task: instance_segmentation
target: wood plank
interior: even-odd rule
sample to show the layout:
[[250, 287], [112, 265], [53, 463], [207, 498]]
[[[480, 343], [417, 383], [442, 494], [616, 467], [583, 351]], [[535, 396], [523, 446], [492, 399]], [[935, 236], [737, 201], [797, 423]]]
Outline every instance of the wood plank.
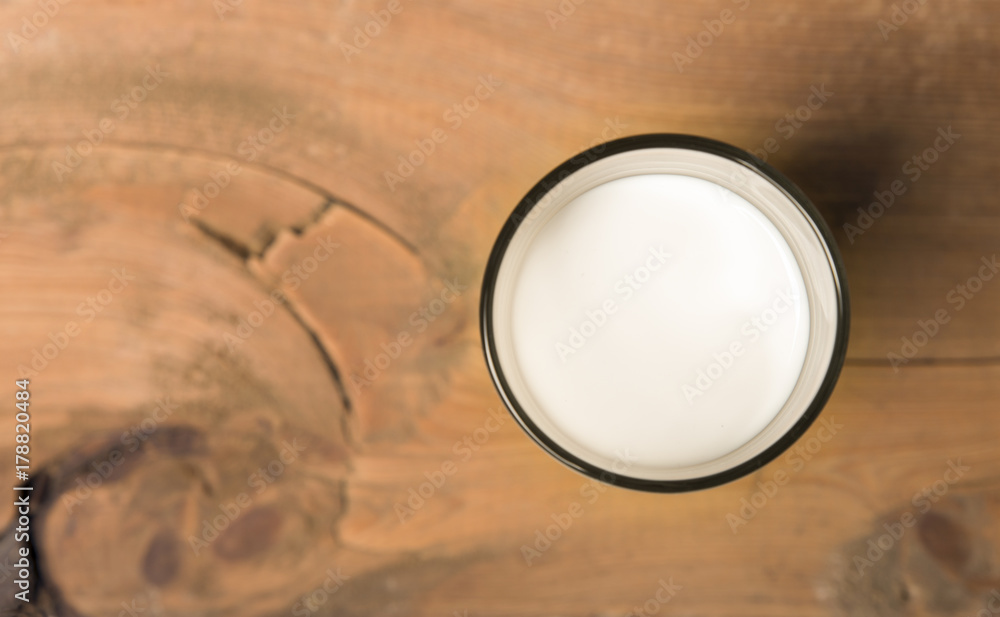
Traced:
[[[804, 450], [787, 454], [750, 477], [712, 490], [680, 495], [653, 495], [612, 488], [597, 493], [586, 479], [549, 460], [509, 422], [465, 461], [452, 446], [485, 425], [487, 409], [468, 410], [480, 397], [471, 383], [452, 407], [454, 420], [440, 419], [427, 427], [422, 449], [396, 448], [360, 457], [350, 489], [351, 511], [343, 523], [345, 541], [378, 552], [398, 547], [434, 554], [490, 555], [423, 596], [421, 616], [467, 610], [474, 615], [623, 614], [654, 596], [661, 577], [682, 586], [669, 608], [682, 614], [823, 615], [832, 611], [847, 614], [942, 614], [934, 603], [947, 600], [952, 611], [973, 613], [993, 582], [994, 557], [987, 554], [998, 528], [996, 430], [998, 393], [997, 367], [916, 367], [894, 375], [890, 368], [849, 367], [823, 418], [839, 428], [823, 443], [818, 424], [800, 442]], [[859, 577], [852, 558], [909, 510], [917, 520], [876, 564]], [[406, 504], [410, 488], [417, 490], [448, 460], [459, 469], [402, 523], [393, 510], [396, 503]], [[520, 551], [575, 502], [584, 512], [544, 550], [528, 566]], [[871, 582], [878, 577], [896, 578], [910, 596], [889, 611], [875, 611], [900, 588], [880, 589]], [[960, 423], [942, 416], [942, 407], [953, 403], [955, 391], [965, 394]], [[946, 551], [956, 534], [978, 548], [959, 558]], [[740, 517], [744, 498], [759, 505], [734, 524], [728, 516]], [[949, 461], [968, 468], [959, 477], [949, 471]], [[778, 471], [790, 479], [780, 487], [771, 485]], [[913, 498], [929, 486], [928, 502]], [[943, 478], [958, 480], [941, 489]], [[726, 594], [716, 592], [724, 580]]]
[[[219, 17], [214, 3], [67, 3], [18, 49], [1, 54], [0, 196], [1, 366], [0, 400], [10, 400], [22, 364], [32, 377], [32, 463], [40, 499], [33, 525], [42, 568], [39, 614], [103, 616], [134, 600], [163, 615], [365, 614], [624, 615], [654, 598], [662, 579], [682, 587], [660, 613], [766, 615], [965, 615], [982, 609], [997, 581], [997, 455], [1000, 284], [990, 279], [960, 307], [955, 294], [998, 251], [1000, 164], [994, 135], [1000, 122], [995, 6], [944, 0], [924, 4], [884, 41], [877, 21], [891, 19], [893, 2], [783, 3], [772, 0], [561, 4], [573, 13], [550, 23], [561, 3], [516, 1], [408, 3], [354, 56], [343, 51], [385, 1], [241, 3]], [[478, 284], [495, 234], [523, 193], [555, 165], [602, 139], [648, 132], [702, 133], [755, 151], [772, 139], [779, 148], [767, 158], [809, 193], [833, 229], [847, 266], [854, 306], [848, 366], [823, 418], [845, 426], [800, 469], [786, 456], [739, 482], [689, 495], [650, 495], [594, 486], [546, 456], [508, 418], [496, 433], [485, 428], [500, 406], [483, 365], [477, 330]], [[528, 567], [520, 550], [578, 500], [585, 513]], [[949, 318], [898, 372], [886, 359], [940, 310]], [[855, 560], [908, 512], [921, 515], [861, 577]], [[197, 555], [190, 540], [244, 493], [251, 502]], [[735, 534], [730, 521], [780, 469], [791, 477]], [[724, 9], [736, 18], [681, 71], [675, 60]], [[904, 166], [950, 127], [961, 136], [914, 180]], [[926, 514], [914, 502], [914, 493], [938, 486], [958, 460], [969, 469]], [[858, 213], [896, 181], [907, 189], [868, 229]], [[13, 587], [3, 559], [15, 545], [9, 529], [0, 539], [0, 607], [13, 611]], [[456, 470], [413, 512], [397, 509], [448, 463]], [[18, 1], [0, 6], [0, 20], [16, 33], [40, 5]], [[257, 494], [262, 468], [279, 459], [287, 441], [306, 448]], [[805, 104], [816, 87], [833, 94], [793, 131], [781, 119]], [[86, 307], [123, 269], [136, 277], [98, 312]], [[65, 152], [101, 126], [112, 127], [78, 164]], [[123, 462], [87, 492], [81, 484], [120, 450]], [[445, 137], [408, 172], [400, 164], [438, 131]], [[337, 568], [350, 578], [332, 595], [317, 592]], [[230, 182], [199, 208], [191, 191], [211, 192], [226, 172]], [[155, 419], [165, 397], [178, 407], [162, 422]], [[272, 291], [288, 300], [263, 316]], [[123, 107], [118, 99], [134, 91], [145, 99]], [[238, 328], [260, 310], [260, 327]], [[461, 440], [487, 436], [475, 452]], [[58, 346], [70, 321], [80, 329]], [[462, 293], [445, 303], [448, 282]], [[6, 504], [0, 522], [15, 520]]]

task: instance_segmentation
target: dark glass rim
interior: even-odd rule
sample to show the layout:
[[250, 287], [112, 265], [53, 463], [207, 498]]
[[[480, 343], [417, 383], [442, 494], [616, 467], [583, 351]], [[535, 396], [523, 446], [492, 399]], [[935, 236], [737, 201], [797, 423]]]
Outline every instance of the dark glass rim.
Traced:
[[[486, 265], [482, 287], [480, 309], [480, 327], [484, 354], [494, 385], [508, 410], [526, 433], [540, 446], [559, 461], [580, 473], [611, 485], [651, 492], [682, 492], [704, 489], [727, 483], [750, 474], [777, 458], [799, 439], [815, 421], [831, 395], [842, 369], [846, 355], [849, 329], [849, 296], [844, 265], [830, 230], [813, 204], [799, 188], [776, 169], [745, 151], [717, 140], [684, 134], [645, 134], [618, 139], [598, 145], [571, 158], [552, 170], [524, 196], [501, 229]], [[568, 452], [540, 429], [522, 407], [511, 390], [498, 359], [493, 332], [493, 300], [499, 270], [509, 244], [521, 223], [544, 196], [569, 175], [604, 158], [626, 152], [651, 148], [679, 148], [714, 154], [741, 164], [765, 177], [781, 189], [812, 223], [822, 238], [833, 269], [838, 303], [837, 326], [829, 367], [813, 400], [795, 424], [771, 446], [747, 461], [721, 472], [696, 478], [679, 480], [653, 480], [620, 474], [591, 464]]]

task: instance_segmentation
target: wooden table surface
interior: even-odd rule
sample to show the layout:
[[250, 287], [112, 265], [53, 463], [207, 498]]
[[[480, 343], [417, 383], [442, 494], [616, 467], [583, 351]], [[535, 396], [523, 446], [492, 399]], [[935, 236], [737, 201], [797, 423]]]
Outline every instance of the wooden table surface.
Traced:
[[[229, 0], [129, 1], [11, 0], [0, 4], [0, 254], [3, 432], [13, 458], [15, 379], [30, 378], [32, 603], [17, 601], [16, 509], [7, 504], [0, 562], [0, 609], [53, 615], [356, 616], [895, 615], [972, 615], [997, 609], [1000, 583], [1000, 280], [992, 280], [1000, 235], [1000, 5], [982, 0], [618, 2], [603, 0], [304, 1]], [[694, 494], [658, 495], [596, 486], [548, 457], [508, 418], [491, 384], [479, 347], [477, 301], [485, 260], [500, 226], [523, 193], [554, 166], [602, 139], [652, 131], [707, 135], [762, 154], [813, 197], [833, 230], [847, 266], [854, 313], [847, 364], [831, 401], [800, 447], [747, 478]], [[566, 529], [549, 528], [576, 502], [583, 511]], [[542, 549], [526, 564], [524, 545]]]

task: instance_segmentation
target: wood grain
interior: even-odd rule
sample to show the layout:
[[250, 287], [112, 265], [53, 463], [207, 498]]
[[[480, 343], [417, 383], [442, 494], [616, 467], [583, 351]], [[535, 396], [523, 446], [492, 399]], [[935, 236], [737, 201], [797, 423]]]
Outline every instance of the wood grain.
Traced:
[[[0, 400], [13, 400], [14, 378], [30, 375], [37, 603], [12, 601], [13, 508], [5, 506], [0, 547], [0, 608], [25, 614], [111, 615], [132, 604], [153, 615], [627, 615], [631, 612], [695, 615], [966, 615], [985, 607], [998, 581], [1000, 374], [1000, 280], [969, 282], [1000, 249], [998, 9], [989, 3], [936, 0], [920, 6], [884, 39], [878, 24], [905, 3], [857, 0], [834, 4], [756, 0], [693, 2], [412, 2], [337, 1], [194, 0], [172, 3], [67, 2], [31, 35], [21, 29], [41, 5], [23, 0], [0, 5], [0, 30], [26, 37], [0, 50], [0, 280], [4, 285]], [[689, 495], [650, 495], [593, 485], [544, 455], [505, 415], [483, 365], [477, 330], [478, 282], [497, 231], [523, 193], [554, 166], [602, 139], [649, 132], [698, 133], [756, 151], [774, 139], [769, 161], [803, 187], [827, 218], [844, 256], [854, 305], [848, 365], [823, 418], [843, 426], [824, 443], [816, 426], [801, 443], [818, 451], [782, 457], [750, 478]], [[585, 512], [529, 565], [521, 552], [576, 501]], [[940, 310], [949, 318], [899, 371], [886, 359]], [[915, 522], [860, 574], [856, 560], [909, 512]], [[940, 129], [961, 135], [915, 178], [905, 165], [934, 145]], [[723, 10], [734, 19], [680, 67], [677, 58]], [[859, 216], [896, 181], [906, 189], [871, 225]], [[796, 126], [784, 118], [805, 103], [816, 87], [832, 94]], [[449, 463], [456, 470], [428, 498], [410, 500]], [[430, 140], [435, 148], [409, 170], [399, 162]], [[946, 488], [924, 512], [914, 494]], [[665, 606], [654, 599], [663, 584], [679, 587]], [[949, 464], [969, 467], [954, 484], [946, 482]], [[488, 438], [473, 451], [462, 440], [477, 434]], [[790, 480], [768, 496], [779, 470]], [[960, 284], [977, 291], [958, 302]], [[101, 143], [80, 146], [96, 130]]]

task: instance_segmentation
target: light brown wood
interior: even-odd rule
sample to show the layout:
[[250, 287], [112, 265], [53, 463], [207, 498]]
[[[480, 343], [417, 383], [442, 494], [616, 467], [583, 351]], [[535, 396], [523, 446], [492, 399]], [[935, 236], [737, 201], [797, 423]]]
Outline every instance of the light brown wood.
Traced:
[[[34, 34], [0, 52], [0, 276], [6, 296], [0, 307], [0, 400], [13, 402], [14, 381], [26, 366], [31, 378], [33, 533], [41, 570], [35, 614], [112, 616], [134, 601], [154, 615], [575, 615], [626, 615], [655, 597], [662, 580], [681, 587], [659, 615], [966, 615], [983, 608], [998, 581], [1000, 374], [1000, 280], [989, 280], [960, 307], [953, 295], [1000, 247], [996, 7], [948, 0], [924, 3], [884, 40], [877, 22], [892, 20], [892, 2], [794, 3], [759, 0], [704, 2], [408, 2], [355, 54], [343, 51], [388, 2], [214, 2], [66, 3]], [[520, 196], [555, 165], [602, 139], [649, 132], [700, 133], [752, 150], [778, 144], [768, 160], [802, 186], [825, 216], [845, 257], [854, 307], [848, 365], [822, 419], [844, 426], [801, 467], [788, 454], [744, 480], [689, 495], [653, 495], [596, 486], [547, 457], [505, 414], [484, 367], [477, 329], [479, 283], [495, 235]], [[528, 566], [521, 551], [575, 501], [585, 513]], [[896, 372], [886, 357], [942, 309], [950, 320]], [[862, 235], [846, 227], [896, 180], [907, 189]], [[675, 57], [726, 9], [735, 20], [680, 71]], [[961, 135], [915, 182], [903, 167], [950, 128]], [[856, 560], [909, 511], [916, 521], [859, 577]], [[16, 545], [9, 531], [0, 542], [0, 607], [23, 611], [3, 560]], [[54, 169], [104, 119], [113, 127], [76, 167]], [[0, 22], [16, 35], [41, 5], [21, 2], [0, 6]], [[833, 94], [790, 134], [785, 116], [806, 103], [816, 87]], [[450, 461], [457, 471], [412, 511], [410, 495]], [[456, 447], [492, 416], [506, 421], [477, 452]], [[438, 135], [434, 151], [404, 179], [399, 160]], [[98, 314], [86, 300], [115, 287], [116, 271], [129, 283]], [[946, 492], [927, 513], [914, 504], [914, 495], [945, 482]], [[458, 294], [432, 322], [421, 315], [448, 287]], [[740, 519], [743, 500], [767, 500], [749, 520]], [[764, 494], [779, 470], [791, 478], [771, 496]], [[948, 485], [949, 462], [970, 468]], [[144, 99], [130, 108], [118, 99], [132, 92]], [[57, 349], [69, 321], [80, 330]], [[818, 445], [818, 424], [800, 444]], [[220, 515], [218, 537], [203, 532]], [[13, 412], [0, 425], [13, 435]]]

